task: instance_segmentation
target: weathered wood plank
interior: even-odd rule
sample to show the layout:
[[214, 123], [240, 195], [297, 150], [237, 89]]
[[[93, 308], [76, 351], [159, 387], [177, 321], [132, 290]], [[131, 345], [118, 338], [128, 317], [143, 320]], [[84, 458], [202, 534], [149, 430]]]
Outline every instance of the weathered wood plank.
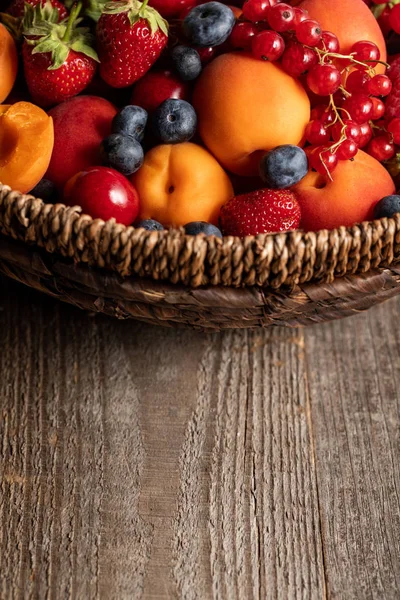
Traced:
[[329, 597], [341, 599], [394, 599], [400, 597], [400, 502], [399, 498], [400, 470], [400, 302], [396, 299], [355, 318], [305, 330], [313, 428], [315, 444], [320, 509], [324, 548], [325, 565]]

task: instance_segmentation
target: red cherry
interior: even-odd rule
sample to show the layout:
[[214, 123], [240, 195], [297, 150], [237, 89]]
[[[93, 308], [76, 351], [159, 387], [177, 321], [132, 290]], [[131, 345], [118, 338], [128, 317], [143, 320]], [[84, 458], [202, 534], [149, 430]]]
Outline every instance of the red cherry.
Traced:
[[149, 71], [135, 84], [131, 98], [131, 104], [137, 105], [143, 107], [149, 112], [153, 111], [165, 100], [170, 98], [190, 100], [190, 88], [188, 84], [183, 82], [177, 77], [169, 71]]
[[257, 34], [258, 30], [256, 25], [252, 23], [242, 21], [244, 22], [237, 22], [234, 27], [228, 39], [231, 46], [236, 49], [241, 49], [250, 50], [252, 43], [252, 38]]
[[278, 32], [284, 32], [294, 28], [295, 18], [295, 14], [291, 6], [285, 3], [281, 3], [274, 6], [270, 8], [267, 15], [267, 19], [269, 24], [272, 29]]
[[366, 86], [371, 79], [370, 75], [366, 71], [354, 70], [348, 76], [346, 80], [346, 90], [351, 93], [356, 93], [362, 91]]
[[371, 126], [369, 122], [365, 122], [365, 123], [359, 125], [360, 129], [360, 139], [358, 143], [359, 148], [364, 148], [368, 143], [371, 139], [373, 135], [373, 131]]
[[355, 143], [359, 143], [361, 136], [361, 132], [360, 125], [353, 121], [348, 119], [343, 120], [343, 125], [339, 121], [333, 125], [331, 129], [332, 137], [335, 142], [338, 142], [344, 134], [348, 138], [353, 139]]
[[259, 32], [252, 40], [252, 53], [255, 58], [267, 61], [277, 61], [282, 55], [285, 49], [285, 42], [281, 35], [275, 31], [269, 30]]
[[322, 31], [322, 37], [320, 41], [317, 45], [318, 48], [324, 51], [331, 53], [338, 53], [340, 49], [340, 44], [337, 36], [333, 33], [329, 31]]
[[270, 1], [268, 0], [246, 0], [243, 5], [242, 9], [244, 17], [250, 21], [255, 22], [261, 21], [266, 19], [267, 13], [271, 6]]
[[117, 222], [127, 225], [133, 224], [139, 214], [139, 197], [137, 191], [128, 179], [112, 168], [104, 167], [90, 167], [71, 178], [67, 183], [64, 190], [64, 200], [67, 205], [80, 205], [85, 213], [105, 221], [115, 217]]
[[319, 173], [326, 176], [328, 172], [331, 173], [336, 167], [338, 163], [338, 158], [336, 154], [331, 152], [329, 149], [325, 149], [321, 145], [312, 152], [309, 158], [310, 165], [314, 169]]
[[377, 96], [385, 96], [389, 95], [392, 89], [393, 85], [389, 77], [385, 75], [379, 74], [373, 77], [368, 83], [367, 89], [370, 95]]
[[393, 118], [389, 123], [387, 127], [388, 132], [393, 136], [393, 140], [396, 145], [400, 145], [400, 118]]
[[321, 40], [322, 36], [322, 30], [320, 25], [317, 21], [310, 19], [306, 19], [297, 25], [296, 30], [296, 37], [299, 42], [308, 46], [317, 46]]
[[371, 100], [373, 104], [373, 110], [370, 117], [370, 120], [375, 121], [376, 121], [383, 118], [385, 113], [385, 106], [384, 102], [380, 99], [372, 96]]
[[318, 120], [314, 120], [309, 122], [306, 128], [305, 133], [306, 138], [309, 143], [313, 145], [322, 145], [327, 143], [330, 138], [330, 134], [324, 125], [322, 121]]
[[339, 160], [349, 160], [355, 157], [358, 151], [358, 146], [355, 141], [350, 138], [345, 140], [337, 147], [336, 154]]
[[307, 75], [307, 84], [310, 90], [315, 94], [323, 96], [327, 96], [335, 93], [339, 88], [341, 84], [341, 74], [335, 66], [327, 64], [320, 64], [313, 67]]
[[[354, 58], [358, 61], [362, 62], [367, 63], [367, 66], [372, 67], [376, 66], [377, 62], [380, 58], [380, 51], [378, 47], [375, 43], [368, 41], [359, 41], [352, 46], [351, 50], [351, 54], [354, 54]], [[364, 69], [368, 67], [364, 66], [355, 64], [354, 66], [358, 69]]]
[[317, 63], [318, 59], [316, 52], [310, 48], [304, 47], [303, 45], [296, 42], [292, 42], [288, 44], [282, 57], [282, 67], [288, 74], [294, 77], [298, 77], [301, 75], [306, 73]]
[[395, 147], [387, 135], [379, 135], [371, 140], [366, 148], [366, 152], [375, 158], [380, 162], [388, 160], [395, 155]]
[[343, 103], [343, 109], [348, 111], [352, 119], [358, 123], [363, 123], [370, 119], [373, 111], [373, 104], [371, 99], [366, 94], [360, 93], [355, 93]]

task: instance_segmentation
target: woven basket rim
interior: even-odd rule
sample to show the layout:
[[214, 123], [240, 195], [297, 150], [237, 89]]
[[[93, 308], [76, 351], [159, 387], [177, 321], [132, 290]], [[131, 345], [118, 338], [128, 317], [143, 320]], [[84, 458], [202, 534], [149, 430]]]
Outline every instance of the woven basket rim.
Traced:
[[241, 238], [227, 236], [222, 239], [212, 236], [188, 236], [182, 228], [151, 232], [120, 224], [113, 220], [105, 222], [82, 213], [80, 206], [68, 207], [62, 204], [47, 204], [31, 195], [18, 192], [0, 183], [0, 232], [15, 239], [94, 267], [110, 269], [125, 277], [130, 275], [183, 284], [194, 288], [205, 285], [238, 287], [245, 286], [269, 287], [275, 289], [311, 282], [330, 282], [345, 275], [365, 273], [372, 269], [385, 268], [400, 260], [400, 214], [393, 218], [364, 222], [353, 226], [315, 232], [290, 231], [286, 233], [266, 234]]

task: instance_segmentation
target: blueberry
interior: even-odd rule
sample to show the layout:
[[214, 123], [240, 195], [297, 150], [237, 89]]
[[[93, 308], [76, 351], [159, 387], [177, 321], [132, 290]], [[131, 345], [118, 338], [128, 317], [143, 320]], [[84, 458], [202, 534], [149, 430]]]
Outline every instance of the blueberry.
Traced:
[[219, 228], [209, 223], [201, 221], [195, 221], [185, 225], [184, 228], [187, 235], [193, 235], [204, 234], [208, 236], [213, 235], [217, 237], [222, 238], [222, 234]]
[[132, 105], [128, 105], [121, 109], [112, 121], [112, 133], [118, 133], [132, 137], [140, 142], [143, 140], [146, 125], [148, 117], [147, 111], [141, 107]]
[[284, 189], [289, 188], [297, 183], [304, 178], [308, 171], [308, 160], [304, 151], [299, 147], [292, 145], [283, 145], [277, 147], [263, 156], [261, 160], [259, 169], [262, 180], [270, 189]]
[[181, 45], [174, 47], [171, 53], [171, 57], [174, 68], [182, 81], [191, 81], [197, 78], [200, 74], [202, 69], [202, 65], [199, 53], [195, 49]]
[[144, 228], [145, 230], [152, 231], [160, 231], [164, 230], [163, 224], [162, 226], [158, 221], [151, 219], [147, 219], [139, 222], [136, 227], [139, 228]]
[[143, 149], [139, 142], [131, 137], [118, 133], [113, 133], [103, 140], [100, 149], [104, 165], [109, 166], [126, 176], [130, 176], [139, 169], [142, 165], [144, 157]]
[[29, 193], [34, 196], [41, 199], [46, 203], [56, 203], [58, 200], [58, 191], [56, 185], [51, 181], [47, 179], [43, 178]]
[[189, 41], [193, 44], [202, 47], [212, 47], [220, 45], [226, 41], [230, 34], [235, 24], [235, 17], [231, 9], [227, 6], [218, 2], [213, 1], [194, 7], [185, 18], [182, 25], [184, 34]]
[[178, 143], [187, 141], [191, 139], [195, 133], [197, 125], [197, 116], [195, 111], [191, 104], [183, 100], [177, 99], [168, 99], [161, 103], [153, 114], [152, 123], [154, 134], [164, 143]]
[[374, 217], [377, 219], [385, 217], [393, 217], [396, 213], [400, 213], [400, 195], [390, 195], [383, 198], [375, 205], [374, 212]]

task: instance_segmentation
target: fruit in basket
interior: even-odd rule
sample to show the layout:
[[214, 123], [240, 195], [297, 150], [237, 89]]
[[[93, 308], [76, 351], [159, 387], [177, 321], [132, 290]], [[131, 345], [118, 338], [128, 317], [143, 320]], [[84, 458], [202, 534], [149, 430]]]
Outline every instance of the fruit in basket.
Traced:
[[149, 71], [135, 84], [131, 98], [131, 104], [143, 107], [147, 112], [152, 112], [165, 100], [170, 98], [190, 100], [190, 91], [189, 84], [180, 80], [178, 76], [167, 70], [160, 71]]
[[255, 235], [267, 233], [282, 232], [298, 228], [301, 216], [300, 207], [295, 194], [288, 190], [278, 190], [263, 189], [253, 192], [236, 196], [229, 200], [221, 209], [220, 220], [223, 234], [242, 237], [249, 235]]
[[261, 157], [268, 151], [282, 144], [300, 144], [303, 138], [306, 126], [310, 119], [310, 105], [308, 97], [301, 83], [284, 72], [282, 68], [274, 63], [255, 59], [248, 55], [239, 53], [228, 53], [218, 57], [205, 68], [196, 85], [193, 99], [193, 103], [198, 116], [198, 129], [204, 143], [224, 167], [236, 174], [248, 176], [256, 175]]
[[33, 195], [34, 197], [42, 199], [46, 203], [56, 203], [59, 198], [58, 190], [54, 183], [47, 179], [43, 177], [35, 186], [35, 187], [31, 189], [29, 193]]
[[46, 177], [55, 183], [60, 190], [73, 175], [89, 167], [101, 164], [100, 151], [100, 144], [111, 132], [111, 123], [117, 112], [116, 108], [108, 101], [102, 98], [94, 96], [77, 96], [58, 105], [49, 111], [49, 115], [53, 118], [54, 126], [54, 147]]
[[105, 221], [114, 218], [120, 223], [131, 226], [139, 214], [139, 196], [133, 185], [123, 175], [111, 168], [95, 166], [87, 169], [77, 174], [68, 181], [64, 190], [64, 200], [67, 205], [80, 205], [85, 213]]
[[301, 226], [307, 231], [315, 231], [319, 229], [331, 229], [342, 226], [350, 226], [356, 223], [373, 218], [374, 207], [382, 196], [391, 195], [395, 192], [394, 182], [388, 172], [377, 160], [360, 150], [353, 160], [340, 161], [334, 172], [332, 181], [326, 173], [324, 174], [310, 171], [306, 177], [293, 188], [298, 198], [302, 213]]
[[306, 153], [301, 148], [291, 145], [278, 146], [278, 147], [264, 155], [260, 163], [260, 175], [263, 181], [269, 188], [276, 189], [281, 189], [290, 188], [301, 180], [308, 172], [308, 161]]
[[143, 149], [140, 143], [135, 139], [130, 136], [119, 133], [112, 133], [103, 140], [100, 147], [100, 151], [103, 165], [111, 167], [128, 177], [137, 171], [142, 165], [144, 156]]
[[146, 154], [142, 168], [132, 176], [131, 180], [138, 191], [141, 200], [140, 219], [155, 219], [165, 226], [183, 226], [192, 221], [204, 221], [217, 225], [221, 206], [233, 195], [233, 188], [227, 175], [213, 156], [205, 149], [193, 143], [188, 142], [174, 145], [160, 145], [152, 149]]
[[378, 219], [385, 217], [390, 218], [394, 216], [395, 214], [400, 213], [400, 195], [391, 195], [383, 198], [375, 205], [374, 210], [374, 218]]
[[[14, 17], [19, 18], [23, 18], [24, 16], [25, 4], [29, 4], [30, 6], [35, 7], [40, 3], [43, 8], [48, 0], [13, 0], [7, 10], [8, 13]], [[58, 22], [68, 17], [68, 11], [66, 7], [63, 3], [58, 0], [50, 0], [52, 7], [58, 11]]]
[[219, 2], [212, 1], [200, 5], [193, 8], [185, 18], [182, 25], [182, 29], [185, 36], [190, 43], [202, 47], [212, 47], [221, 45], [227, 40], [235, 24], [235, 16], [229, 7]]
[[212, 235], [217, 237], [222, 238], [222, 233], [218, 227], [209, 223], [202, 221], [196, 221], [188, 223], [184, 226], [186, 235], [196, 235], [203, 234], [208, 236]]
[[[367, 40], [376, 44], [380, 51], [380, 60], [386, 61], [386, 47], [384, 37], [376, 20], [363, 0], [303, 0], [299, 6], [308, 12], [309, 18], [318, 21], [321, 25], [323, 30], [333, 31], [339, 40], [341, 53], [348, 54], [354, 44], [362, 40]], [[383, 73], [386, 68], [382, 65], [378, 65], [376, 69], [378, 73]]]
[[0, 103], [6, 99], [10, 93], [16, 80], [18, 68], [18, 58], [16, 45], [11, 35], [5, 27], [5, 26], [0, 23]]
[[39, 4], [35, 9], [28, 7], [25, 14], [23, 31], [25, 38], [22, 50], [25, 77], [31, 97], [35, 103], [43, 107], [47, 107], [57, 104], [82, 92], [89, 84], [93, 78], [97, 67], [98, 58], [93, 46], [94, 37], [88, 32], [87, 28], [77, 27], [76, 23], [80, 10], [80, 6], [74, 7], [68, 19], [60, 23], [57, 22], [57, 9], [50, 9], [48, 3], [43, 10]]
[[145, 219], [136, 224], [136, 228], [142, 228], [148, 231], [163, 231], [164, 229], [163, 225], [157, 221], [153, 219]]
[[98, 22], [96, 32], [98, 53], [101, 61], [100, 68], [101, 77], [110, 85], [117, 88], [130, 86], [142, 77], [158, 59], [168, 40], [168, 24], [155, 9], [147, 5], [148, 0], [142, 3], [135, 0], [122, 0], [118, 2], [110, 2], [106, 5]]
[[199, 53], [196, 49], [178, 44], [171, 52], [171, 60], [175, 70], [182, 81], [191, 81], [197, 78], [200, 74], [202, 70], [202, 62]]
[[121, 109], [112, 121], [112, 133], [116, 133], [131, 137], [140, 142], [142, 142], [145, 134], [145, 130], [148, 118], [147, 111], [140, 106], [128, 105]]
[[51, 118], [40, 108], [28, 102], [18, 102], [12, 106], [0, 105], [0, 181], [14, 189], [25, 193], [31, 190], [43, 177], [49, 164], [53, 146], [53, 123]]
[[195, 135], [197, 124], [197, 118], [196, 113], [191, 104], [183, 100], [171, 99], [166, 100], [157, 108], [152, 117], [152, 126], [153, 132], [157, 139], [167, 144], [182, 143], [190, 140]]

